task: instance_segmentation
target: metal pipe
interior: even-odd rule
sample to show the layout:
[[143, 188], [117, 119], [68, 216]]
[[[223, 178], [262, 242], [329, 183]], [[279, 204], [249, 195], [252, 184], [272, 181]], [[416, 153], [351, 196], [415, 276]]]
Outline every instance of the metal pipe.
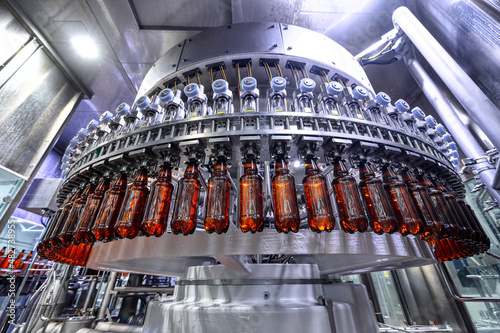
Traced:
[[445, 284], [447, 290], [452, 297], [453, 298], [458, 301], [463, 302], [500, 302], [500, 298], [488, 297], [463, 297], [458, 295], [454, 292], [450, 283], [448, 274], [445, 272], [444, 265], [443, 263], [437, 263], [436, 265], [440, 274], [442, 277]]
[[400, 7], [394, 11], [393, 16], [394, 25], [403, 31], [443, 81], [471, 117], [479, 126], [497, 149], [500, 149], [500, 137], [498, 129], [500, 128], [500, 111], [493, 103], [458, 64], [410, 11], [407, 7]]
[[55, 296], [53, 300], [53, 304], [50, 309], [48, 314], [47, 319], [45, 322], [42, 330], [41, 333], [45, 333], [47, 328], [47, 326], [56, 308], [56, 305], [64, 289], [64, 285], [65, 281], [69, 279], [73, 270], [74, 266], [72, 265], [68, 265], [70, 266], [67, 266], [61, 280], [59, 287]]
[[82, 308], [83, 312], [86, 312], [87, 309], [93, 294], [93, 290], [95, 289], [97, 282], [98, 278], [96, 277], [94, 277], [89, 285], [87, 294]]
[[108, 307], [109, 303], [111, 299], [111, 292], [114, 288], [116, 282], [117, 276], [117, 272], [111, 272], [109, 275], [108, 282], [104, 296], [100, 307], [98, 312], [97, 319], [98, 320], [102, 320], [105, 318], [106, 310]]
[[484, 252], [488, 255], [500, 260], [500, 255], [498, 255], [494, 253], [493, 253], [490, 251], [488, 251]]
[[[466, 155], [472, 158], [478, 158], [484, 156], [485, 152], [479, 144], [473, 137], [472, 134], [465, 124], [462, 123], [454, 106], [450, 103], [418, 62], [413, 56], [407, 56], [405, 60], [407, 67], [417, 83], [419, 85], [429, 101], [445, 124], [447, 128], [453, 136], [455, 140]], [[500, 203], [500, 193], [492, 187], [495, 171], [489, 163], [485, 159], [481, 159], [478, 164], [471, 166], [476, 172], [478, 176], [486, 186], [490, 194], [496, 201]]]

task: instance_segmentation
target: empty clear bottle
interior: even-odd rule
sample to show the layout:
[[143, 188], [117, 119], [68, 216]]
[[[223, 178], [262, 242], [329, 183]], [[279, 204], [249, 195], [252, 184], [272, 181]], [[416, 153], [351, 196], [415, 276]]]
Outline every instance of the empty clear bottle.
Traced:
[[218, 161], [214, 169], [213, 175], [208, 182], [208, 190], [205, 208], [205, 218], [204, 222], [205, 230], [209, 233], [215, 232], [219, 234], [224, 233], [228, 230], [229, 222], [230, 184], [224, 157], [221, 157]]
[[325, 231], [329, 232], [333, 230], [335, 225], [335, 217], [334, 217], [327, 186], [326, 179], [321, 173], [316, 163], [312, 157], [307, 157], [306, 160], [305, 171], [306, 175], [302, 181], [304, 188], [309, 225], [312, 231], [320, 233], [320, 232]]
[[277, 231], [287, 233], [291, 231], [297, 233], [300, 225], [300, 216], [298, 207], [294, 177], [289, 172], [288, 166], [283, 155], [277, 155], [272, 182], [273, 201], [274, 209], [275, 226]]
[[171, 229], [173, 234], [177, 234], [181, 233], [185, 235], [192, 234], [195, 230], [197, 225], [198, 205], [201, 183], [200, 185], [198, 166], [196, 160], [191, 160], [188, 164], [183, 178], [179, 181], [178, 186], [177, 194], [176, 196], [177, 200], [174, 206], [174, 211], [171, 224]]
[[115, 226], [115, 233], [118, 238], [127, 238], [131, 239], [136, 237], [140, 231], [140, 225], [142, 221], [147, 202], [149, 191], [147, 186], [148, 182], [148, 175], [147, 164], [143, 163], [138, 169], [134, 181], [127, 188], [121, 211]]
[[263, 182], [262, 178], [258, 173], [258, 168], [254, 158], [248, 158], [244, 167], [244, 173], [240, 180], [240, 196], [239, 200], [240, 204], [239, 213], [239, 224], [242, 232], [247, 232], [249, 231], [253, 233], [262, 231], [264, 226], [263, 199]]
[[142, 232], [146, 236], [151, 236], [153, 235], [159, 237], [166, 231], [173, 189], [174, 187], [172, 183], [172, 168], [168, 163], [161, 166], [157, 179], [151, 184], [151, 191], [145, 211], [145, 217], [141, 225]]
[[336, 196], [339, 211], [341, 220], [341, 226], [344, 231], [349, 233], [360, 232], [365, 232], [368, 228], [368, 221], [365, 215], [362, 201], [361, 200], [355, 178], [349, 175], [348, 170], [344, 163], [339, 157], [334, 160], [334, 173], [335, 177], [332, 183]]
[[362, 196], [366, 206], [371, 228], [376, 234], [391, 233], [398, 231], [398, 224], [386, 192], [382, 182], [379, 178], [375, 177], [375, 173], [370, 166], [370, 165], [362, 161], [359, 166], [360, 181], [359, 186], [361, 190]]
[[419, 234], [423, 232], [423, 224], [413, 202], [412, 198], [408, 191], [407, 185], [400, 181], [398, 176], [393, 170], [391, 166], [383, 166], [382, 171], [384, 186], [388, 194], [399, 225], [399, 231], [402, 235], [415, 234]]

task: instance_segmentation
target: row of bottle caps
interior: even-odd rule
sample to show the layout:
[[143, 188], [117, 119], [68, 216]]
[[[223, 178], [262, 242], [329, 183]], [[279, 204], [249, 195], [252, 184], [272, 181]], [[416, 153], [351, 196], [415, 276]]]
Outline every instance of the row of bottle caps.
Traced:
[[[332, 203], [339, 212], [341, 229], [349, 233], [371, 231], [379, 234], [398, 232], [404, 235], [412, 234], [421, 236], [435, 246], [435, 239], [450, 239], [467, 247], [471, 256], [489, 248], [489, 240], [471, 208], [459, 197], [436, 180], [432, 183], [421, 171], [416, 178], [408, 168], [401, 168], [402, 181], [390, 165], [382, 165], [382, 179], [378, 178], [366, 160], [359, 163], [360, 182], [350, 175], [347, 168], [339, 156], [334, 159], [334, 177], [332, 185], [336, 200], [331, 202], [325, 177], [321, 173], [312, 155], [306, 157], [306, 175], [303, 182], [309, 228], [315, 232], [332, 231], [336, 225]], [[143, 164], [137, 169], [134, 181], [127, 186], [128, 175], [123, 171], [111, 186], [109, 177], [104, 177], [96, 188], [96, 183], [82, 184], [79, 190], [75, 189], [55, 215], [38, 248], [41, 255], [54, 260], [53, 252], [62, 247], [66, 252], [71, 247], [91, 246], [95, 240], [110, 241], [121, 238], [134, 238], [140, 235], [151, 236], [160, 236], [166, 231], [174, 187], [171, 180], [171, 165], [162, 165], [157, 178], [148, 189], [148, 164]], [[294, 180], [283, 154], [277, 154], [271, 186], [274, 226], [278, 232], [298, 232], [301, 221]], [[172, 233], [188, 235], [196, 231], [199, 211], [198, 207], [201, 188], [197, 159], [191, 159], [183, 178], [178, 182], [176, 198], [170, 224]], [[205, 204], [204, 228], [207, 232], [225, 233], [230, 225], [230, 202], [231, 182], [226, 167], [224, 157], [220, 157], [208, 182]], [[265, 222], [263, 198], [263, 181], [254, 158], [249, 157], [246, 162], [243, 175], [240, 180], [239, 203], [239, 226], [242, 231], [259, 232], [263, 230]]]
[[[71, 140], [62, 159], [63, 178], [69, 171], [69, 166], [82, 154], [104, 142], [139, 129], [174, 120], [211, 114], [224, 114], [233, 113], [232, 94], [227, 81], [220, 79], [213, 82], [213, 108], [207, 107], [208, 99], [201, 84], [192, 83], [183, 88], [187, 99], [185, 104], [181, 98], [182, 91], [166, 89], [151, 98], [142, 95], [131, 107], [125, 103], [118, 105], [115, 115], [108, 111], [104, 112], [99, 121], [94, 119]], [[393, 127], [417, 136], [433, 145], [446, 154], [455, 167], [459, 166], [457, 147], [448, 131], [430, 115], [426, 115], [420, 108], [416, 107], [411, 110], [407, 102], [400, 99], [392, 106], [390, 97], [382, 91], [373, 99], [364, 87], [358, 86], [353, 89], [348, 85], [337, 81], [321, 84], [321, 92], [317, 98], [318, 103], [321, 107], [317, 109], [313, 93], [316, 83], [313, 79], [305, 78], [298, 82], [298, 88], [293, 94], [293, 111], [299, 112], [313, 113], [317, 111], [326, 114], [366, 120]], [[255, 78], [247, 77], [241, 81], [240, 101], [241, 112], [259, 112], [259, 92]], [[286, 80], [280, 76], [271, 79], [271, 88], [267, 91], [268, 111], [288, 111], [286, 95]]]

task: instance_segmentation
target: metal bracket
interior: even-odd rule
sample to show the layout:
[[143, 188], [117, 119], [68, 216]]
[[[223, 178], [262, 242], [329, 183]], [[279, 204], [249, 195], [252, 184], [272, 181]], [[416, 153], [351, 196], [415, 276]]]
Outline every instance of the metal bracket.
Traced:
[[318, 299], [318, 304], [326, 307], [328, 313], [331, 331], [333, 333], [337, 333], [335, 322], [335, 320], [333, 310], [333, 303], [332, 299], [328, 298], [324, 298], [323, 296], [319, 296]]

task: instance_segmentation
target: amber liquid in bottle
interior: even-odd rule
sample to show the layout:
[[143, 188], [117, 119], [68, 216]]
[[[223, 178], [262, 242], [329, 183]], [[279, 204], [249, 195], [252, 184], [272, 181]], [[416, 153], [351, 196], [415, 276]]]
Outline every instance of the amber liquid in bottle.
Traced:
[[109, 189], [110, 181], [108, 177], [104, 177], [99, 184], [93, 193], [89, 197], [85, 206], [83, 209], [83, 212], [80, 218], [74, 234], [73, 242], [77, 245], [81, 243], [94, 243], [94, 237], [92, 233], [92, 229], [104, 197], [105, 192]]
[[229, 227], [230, 183], [229, 178], [224, 161], [219, 160], [214, 169], [213, 175], [208, 182], [208, 190], [205, 211], [205, 217], [204, 224], [205, 230], [209, 233], [215, 232], [218, 234], [225, 233]]
[[81, 189], [75, 189], [72, 194], [70, 198], [66, 200], [62, 207], [60, 215], [56, 225], [54, 228], [52, 233], [50, 237], [50, 245], [53, 251], [61, 248], [62, 244], [60, 237], [59, 237], [64, 228], [67, 221], [74, 202], [81, 194]]
[[22, 250], [21, 252], [15, 260], [13, 264], [13, 269], [18, 269], [21, 265], [23, 261], [22, 259], [23, 259], [25, 252], [25, 250]]
[[472, 230], [472, 240], [474, 241], [475, 245], [479, 247], [483, 242], [484, 241], [483, 236], [481, 230], [480, 230], [466, 205], [465, 201], [462, 199], [457, 199], [457, 201], [468, 222], [468, 223]]
[[367, 212], [372, 230], [377, 234], [390, 233], [395, 233], [398, 229], [398, 224], [393, 211], [382, 182], [379, 178], [375, 177], [375, 173], [367, 163], [361, 162], [359, 166], [359, 171], [361, 180], [359, 184], [364, 201], [367, 208]]
[[[469, 222], [467, 217], [460, 206], [454, 193], [450, 192], [445, 192], [444, 196], [449, 205], [453, 210], [457, 219], [457, 222], [461, 229], [461, 239], [470, 243], [472, 243], [474, 239], [474, 232]], [[445, 187], [441, 185], [435, 189], [439, 190], [446, 191]]]
[[160, 169], [157, 179], [151, 184], [151, 190], [145, 212], [145, 218], [141, 225], [144, 236], [160, 236], [166, 231], [170, 208], [172, 193], [174, 187], [171, 182], [172, 176], [171, 166], [163, 165]]
[[240, 180], [240, 196], [239, 200], [240, 202], [239, 224], [242, 232], [247, 232], [249, 231], [253, 233], [262, 231], [264, 226], [263, 203], [263, 181], [258, 172], [257, 165], [253, 159], [248, 159], [244, 168], [244, 173]]
[[443, 225], [442, 233], [441, 234], [441, 238], [458, 238], [460, 231], [459, 227], [455, 224], [453, 220], [453, 216], [450, 212], [446, 200], [445, 200], [443, 192], [435, 189], [432, 183], [424, 174], [420, 174], [417, 179], [418, 179], [419, 183], [427, 189], [433, 205], [434, 209]]
[[283, 156], [279, 155], [276, 160], [274, 171], [274, 175], [272, 179], [272, 186], [274, 210], [275, 226], [277, 231], [287, 233], [291, 231], [297, 233], [300, 225], [300, 216], [298, 207], [294, 177], [289, 173], [289, 169]]
[[335, 224], [335, 220], [328, 192], [326, 178], [321, 173], [316, 163], [313, 158], [307, 158], [305, 168], [306, 175], [302, 181], [304, 188], [309, 225], [311, 230], [319, 233], [323, 231], [331, 232], [334, 228]]
[[37, 253], [38, 253], [40, 257], [45, 258], [46, 256], [46, 252], [50, 252], [50, 248], [49, 244], [50, 240], [50, 236], [56, 225], [60, 214], [61, 214], [62, 209], [60, 207], [51, 217], [47, 227], [45, 230], [44, 234], [37, 246]]
[[342, 229], [346, 232], [350, 233], [359, 232], [365, 232], [368, 227], [368, 221], [365, 215], [362, 201], [354, 177], [350, 176], [347, 168], [341, 159], [335, 159], [334, 164], [334, 173], [335, 177], [332, 183], [336, 196], [341, 222]]
[[148, 181], [148, 173], [146, 168], [140, 167], [132, 184], [127, 187], [126, 193], [122, 208], [117, 222], [115, 226], [115, 233], [118, 238], [127, 238], [132, 239], [136, 237], [140, 230], [140, 225], [142, 221], [146, 206], [149, 192], [147, 185]]
[[183, 178], [179, 181], [174, 210], [171, 226], [172, 233], [177, 234], [181, 233], [185, 235], [191, 234], [195, 231], [197, 223], [198, 207], [198, 202], [201, 185], [199, 179], [198, 167], [196, 162], [192, 161], [188, 163], [188, 165]]
[[84, 210], [87, 201], [90, 195], [94, 193], [96, 186], [94, 183], [89, 183], [84, 191], [80, 197], [76, 199], [71, 210], [67, 221], [66, 226], [63, 230], [60, 236], [63, 246], [68, 246], [73, 243], [74, 238], [74, 234], [80, 218]]
[[96, 240], [101, 241], [110, 241], [114, 239], [114, 227], [118, 217], [123, 201], [127, 184], [127, 174], [123, 171], [113, 184], [109, 190], [105, 193], [101, 207], [98, 212], [96, 221], [92, 230]]
[[423, 224], [415, 207], [412, 199], [405, 184], [401, 182], [396, 174], [389, 165], [382, 168], [384, 185], [388, 194], [399, 225], [399, 231], [401, 235], [415, 234], [419, 234], [423, 232]]
[[448, 194], [446, 189], [442, 185], [439, 181], [433, 180], [432, 184], [433, 184], [435, 191], [441, 192], [441, 195], [445, 202], [444, 206], [450, 218], [450, 228], [452, 237], [448, 237], [458, 240], [464, 239], [464, 237], [468, 237], [467, 233], [468, 233], [460, 216], [455, 206], [456, 202], [457, 201], [453, 202], [452, 196]]
[[424, 225], [422, 237], [441, 237], [444, 233], [444, 229], [443, 224], [440, 220], [435, 210], [428, 192], [426, 188], [418, 183], [418, 180], [414, 176], [412, 172], [408, 170], [404, 170], [402, 173], [403, 180], [407, 185], [410, 193], [414, 201], [415, 207], [419, 210], [421, 219], [424, 223]]

